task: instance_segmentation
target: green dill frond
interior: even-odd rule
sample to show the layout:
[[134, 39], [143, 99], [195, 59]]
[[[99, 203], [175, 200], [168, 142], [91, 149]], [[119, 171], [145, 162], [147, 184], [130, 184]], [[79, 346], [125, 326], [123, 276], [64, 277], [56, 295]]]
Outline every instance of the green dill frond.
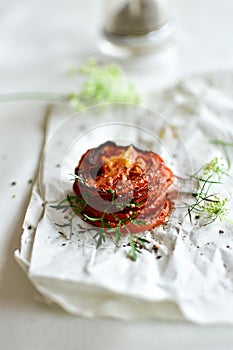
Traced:
[[[220, 186], [224, 183], [219, 181], [224, 175], [229, 177], [228, 170], [225, 165], [224, 159], [221, 157], [214, 157], [212, 160], [203, 166], [190, 177], [196, 179], [199, 187], [196, 190], [196, 192], [192, 193], [192, 198], [195, 200], [190, 204], [184, 203], [187, 210], [186, 216], [188, 215], [191, 223], [192, 221], [192, 212], [196, 213], [200, 216], [204, 218], [209, 220], [206, 225], [211, 223], [218, 219], [221, 221], [225, 220], [229, 221], [226, 216], [228, 212], [227, 205], [228, 200], [225, 198], [221, 199], [216, 193], [216, 186]], [[211, 191], [213, 186], [215, 186], [215, 192]]]
[[143, 249], [148, 250], [146, 246], [146, 244], [151, 243], [148, 240], [139, 236], [134, 235], [130, 235], [129, 238], [129, 243], [128, 243], [130, 247], [129, 251], [127, 253], [127, 257], [132, 260], [135, 261], [137, 260], [137, 253], [141, 253], [141, 250], [139, 249]]
[[203, 204], [198, 206], [199, 211], [204, 213], [207, 217], [214, 221], [217, 219], [221, 220], [222, 222], [225, 218], [228, 212], [227, 205], [228, 199], [226, 198], [221, 199], [221, 198], [216, 195], [215, 195], [207, 201], [206, 199], [203, 203]]
[[227, 170], [229, 171], [231, 168], [231, 159], [232, 157], [230, 156], [228, 148], [231, 147], [233, 147], [233, 142], [228, 142], [221, 139], [212, 139], [208, 141], [210, 142], [209, 143], [216, 145], [221, 146], [224, 155], [227, 162]]
[[74, 72], [84, 77], [83, 85], [81, 91], [73, 92], [70, 96], [70, 102], [75, 109], [79, 111], [96, 104], [117, 102], [138, 104], [142, 101], [139, 93], [134, 85], [126, 81], [123, 73], [119, 66], [115, 64], [100, 65], [95, 59], [90, 59]]
[[100, 227], [98, 231], [96, 233], [93, 238], [96, 239], [96, 247], [97, 249], [104, 243], [106, 239], [105, 240], [104, 228], [102, 227]]
[[220, 180], [222, 176], [227, 174], [227, 168], [225, 167], [224, 160], [222, 157], [214, 157], [212, 160], [203, 167], [203, 175], [206, 176], [217, 176], [219, 180]]

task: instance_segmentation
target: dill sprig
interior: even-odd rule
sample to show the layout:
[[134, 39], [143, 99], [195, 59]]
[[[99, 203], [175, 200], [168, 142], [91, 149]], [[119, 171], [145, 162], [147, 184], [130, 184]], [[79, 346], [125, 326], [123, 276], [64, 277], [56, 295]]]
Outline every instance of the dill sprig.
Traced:
[[124, 227], [128, 234], [131, 235], [132, 235], [127, 225], [128, 221], [129, 222], [135, 226], [144, 225], [146, 221], [137, 219], [136, 218], [138, 215], [137, 211], [128, 218], [124, 219], [120, 219], [116, 216], [113, 217], [117, 220], [117, 225], [116, 227], [112, 227], [107, 230], [108, 233], [111, 233], [115, 235], [114, 239], [116, 246], [118, 245], [120, 241], [122, 236], [121, 227]]
[[70, 236], [74, 233], [73, 230], [73, 221], [75, 216], [78, 215], [83, 212], [86, 206], [86, 202], [84, 200], [81, 196], [67, 195], [66, 198], [61, 201], [56, 205], [51, 205], [50, 207], [57, 210], [57, 211], [61, 211], [63, 213], [67, 212], [70, 209], [72, 209], [72, 213], [65, 223], [63, 224], [59, 224], [55, 223], [56, 226], [62, 228], [68, 227], [69, 229]]
[[[130, 217], [123, 219], [118, 218], [115, 214], [113, 216], [117, 222], [116, 226], [112, 227], [106, 220], [105, 222], [105, 215], [110, 207], [108, 207], [103, 213], [101, 217], [97, 218], [95, 217], [91, 217], [85, 214], [84, 215], [85, 218], [90, 221], [93, 222], [99, 221], [100, 222], [100, 226], [94, 237], [97, 241], [97, 248], [106, 240], [105, 233], [111, 234], [113, 239], [116, 246], [118, 246], [120, 241], [122, 237], [122, 227], [125, 227], [124, 228], [129, 235], [130, 238], [132, 234], [127, 226], [128, 221], [136, 226], [145, 224], [145, 221], [136, 219], [138, 215], [138, 213], [133, 213]], [[131, 242], [131, 240], [128, 241]]]
[[72, 174], [68, 174], [71, 176], [70, 181], [72, 181], [76, 180], [82, 184], [84, 184], [84, 180], [80, 175]]
[[[228, 170], [225, 166], [223, 157], [214, 157], [211, 161], [205, 164], [200, 168], [192, 175], [190, 175], [190, 177], [202, 182], [208, 182], [213, 184], [214, 183], [219, 183], [219, 182], [223, 175], [228, 175]], [[206, 177], [210, 177], [208, 181]], [[217, 177], [218, 181], [215, 181]], [[210, 179], [212, 178], [213, 180]]]
[[194, 198], [194, 202], [190, 204], [185, 203], [187, 210], [187, 214], [192, 222], [192, 211], [208, 221], [204, 225], [210, 224], [218, 219], [221, 221], [225, 220], [229, 221], [226, 216], [228, 211], [227, 208], [227, 198], [222, 198], [216, 193], [212, 192], [212, 187], [218, 185], [222, 184], [221, 180], [224, 175], [228, 175], [228, 171], [225, 167], [224, 161], [222, 157], [214, 157], [211, 161], [204, 165], [196, 172], [192, 175], [190, 177], [197, 180], [198, 188], [196, 191], [192, 192], [192, 197]]
[[221, 157], [214, 157], [212, 160], [203, 167], [203, 174], [204, 176], [208, 176], [217, 177], [219, 181], [221, 179], [223, 175], [228, 175], [228, 172], [226, 168], [225, 169], [224, 159]]
[[102, 227], [100, 227], [100, 228], [96, 233], [94, 236], [95, 237], [93, 238], [97, 240], [96, 247], [97, 248], [98, 248], [106, 241], [104, 228]]
[[96, 239], [96, 248], [98, 248], [104, 243], [106, 239], [105, 238], [105, 228], [108, 227], [112, 228], [111, 227], [108, 223], [104, 221], [104, 217], [106, 213], [106, 211], [104, 211], [101, 217], [97, 218], [95, 217], [91, 217], [86, 214], [84, 214], [84, 216], [88, 221], [92, 222], [99, 221], [100, 223], [100, 227], [94, 236], [94, 239]]
[[205, 213], [207, 218], [210, 220], [207, 224], [210, 224], [218, 219], [222, 222], [223, 220], [227, 220], [226, 216], [228, 212], [228, 210], [226, 206], [228, 201], [226, 197], [222, 199], [220, 197], [216, 195], [212, 195], [211, 198], [208, 198], [202, 202], [204, 203], [199, 205], [198, 211], [202, 213]]
[[98, 63], [96, 59], [92, 58], [84, 63], [80, 68], [72, 68], [71, 73], [76, 74], [83, 77], [84, 79], [83, 85], [80, 91], [74, 92], [69, 96], [70, 102], [75, 109], [79, 111], [96, 104], [117, 102], [137, 104], [141, 103], [141, 98], [135, 86], [131, 83], [127, 82], [122, 71], [118, 65], [112, 63], [103, 65]]
[[231, 158], [228, 149], [229, 147], [233, 147], [233, 142], [230, 142], [224, 141], [221, 139], [210, 139], [209, 142], [210, 143], [212, 144], [221, 146], [225, 157], [227, 162], [228, 168], [228, 172], [231, 168]]
[[151, 243], [148, 240], [138, 236], [134, 235], [130, 235], [129, 237], [129, 241], [130, 249], [127, 254], [127, 257], [134, 261], [136, 261], [138, 256], [137, 253], [141, 253], [141, 249], [147, 249], [145, 245]]
[[[128, 234], [129, 238], [128, 244], [130, 247], [130, 251], [126, 254], [131, 260], [135, 261], [137, 257], [137, 252], [141, 253], [140, 249], [145, 249], [145, 244], [150, 242], [140, 237], [132, 234], [127, 226], [128, 223], [134, 224], [136, 226], [145, 224], [144, 220], [137, 219], [138, 212], [133, 213], [130, 217], [123, 219], [118, 218], [116, 215], [112, 214], [115, 219], [117, 223], [115, 227], [112, 227], [109, 222], [105, 221], [105, 215], [114, 204], [115, 197], [115, 193], [113, 189], [110, 189], [111, 197], [111, 202], [104, 211], [100, 217], [92, 217], [84, 213], [83, 213], [85, 209], [87, 204], [81, 196], [67, 195], [65, 199], [61, 201], [56, 205], [51, 205], [50, 207], [62, 212], [63, 213], [67, 212], [71, 208], [72, 212], [64, 224], [59, 224], [55, 223], [56, 226], [62, 228], [68, 227], [71, 236], [74, 233], [73, 222], [75, 215], [83, 214], [85, 220], [92, 222], [99, 222], [99, 228], [96, 227], [96, 232], [93, 237], [96, 242], [96, 248], [99, 248], [102, 244], [106, 242], [106, 233], [111, 234], [117, 248], [122, 237], [122, 226]], [[75, 176], [75, 179], [79, 181], [82, 180], [79, 176]]]

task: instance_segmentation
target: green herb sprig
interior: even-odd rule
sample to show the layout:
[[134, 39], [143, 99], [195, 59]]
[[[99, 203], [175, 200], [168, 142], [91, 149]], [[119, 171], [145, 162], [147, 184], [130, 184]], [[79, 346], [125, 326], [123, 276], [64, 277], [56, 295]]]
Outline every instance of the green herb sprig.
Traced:
[[187, 214], [192, 222], [192, 211], [199, 217], [206, 219], [207, 221], [204, 225], [210, 224], [218, 219], [221, 221], [225, 220], [230, 221], [227, 217], [228, 210], [227, 207], [228, 198], [222, 198], [216, 193], [212, 191], [212, 187], [217, 185], [221, 185], [223, 183], [221, 181], [223, 176], [229, 176], [228, 171], [225, 167], [223, 158], [215, 157], [211, 161], [204, 165], [196, 172], [192, 175], [190, 177], [197, 180], [198, 188], [197, 190], [192, 192], [192, 198], [194, 198], [194, 202], [190, 204], [184, 203], [187, 210]]
[[105, 232], [112, 235], [115, 244], [117, 247], [122, 237], [122, 227], [124, 227], [130, 237], [132, 234], [127, 226], [127, 222], [129, 222], [135, 225], [136, 226], [145, 224], [145, 220], [137, 220], [138, 213], [133, 213], [130, 217], [125, 219], [121, 219], [116, 216], [117, 215], [113, 216], [117, 222], [117, 226], [113, 227], [106, 221], [105, 220], [105, 215], [109, 209], [109, 206], [103, 213], [101, 217], [97, 218], [95, 217], [91, 217], [85, 214], [84, 215], [85, 218], [91, 222], [98, 221], [100, 222], [100, 227], [96, 234], [93, 238], [97, 238], [97, 249], [104, 241], [105, 243]]
[[231, 168], [231, 164], [232, 166], [231, 158], [228, 149], [229, 147], [233, 147], [233, 142], [228, 142], [224, 141], [221, 139], [211, 139], [210, 138], [209, 143], [216, 145], [221, 146], [227, 162], [228, 168], [228, 172]]
[[[129, 218], [123, 219], [119, 219], [116, 215], [114, 216], [117, 222], [117, 226], [113, 227], [105, 220], [105, 216], [108, 211], [112, 205], [114, 205], [115, 194], [113, 190], [110, 192], [112, 196], [112, 201], [102, 214], [101, 217], [91, 217], [87, 214], [83, 213], [87, 204], [81, 196], [73, 196], [67, 195], [67, 197], [56, 205], [51, 205], [50, 207], [55, 209], [64, 213], [71, 209], [73, 212], [64, 224], [54, 224], [58, 227], [62, 228], [69, 227], [70, 236], [74, 233], [73, 226], [73, 220], [76, 215], [83, 214], [84, 218], [90, 222], [100, 222], [99, 228], [96, 228], [96, 232], [93, 237], [96, 241], [96, 248], [99, 248], [106, 240], [106, 233], [111, 234], [114, 240], [115, 245], [118, 246], [120, 241], [122, 237], [122, 227], [124, 227], [128, 234], [129, 240], [128, 245], [131, 247], [127, 255], [131, 260], [135, 261], [137, 258], [137, 253], [141, 253], [139, 249], [146, 249], [144, 244], [150, 242], [138, 236], [132, 234], [127, 226], [128, 221], [136, 226], [137, 226], [146, 224], [144, 220], [137, 219], [138, 213], [136, 212], [132, 214]], [[83, 180], [79, 178], [76, 180], [80, 181]]]
[[73, 68], [71, 72], [73, 74], [77, 74], [85, 78], [83, 85], [80, 91], [73, 92], [69, 97], [71, 103], [74, 108], [79, 111], [96, 104], [103, 103], [110, 103], [117, 102], [137, 104], [141, 103], [141, 97], [133, 84], [126, 81], [123, 73], [119, 66], [115, 64], [109, 64], [103, 65], [98, 63], [95, 58], [90, 59], [79, 68]]
[[141, 249], [147, 249], [145, 245], [151, 243], [148, 240], [138, 236], [134, 235], [130, 235], [129, 237], [129, 241], [130, 249], [127, 254], [128, 258], [129, 258], [134, 261], [136, 261], [138, 256], [137, 253], [141, 253]]
[[81, 196], [67, 195], [66, 198], [61, 201], [56, 205], [51, 205], [50, 207], [59, 211], [59, 210], [63, 213], [67, 212], [70, 209], [72, 209], [72, 213], [65, 223], [63, 224], [59, 224], [55, 223], [56, 226], [62, 228], [68, 227], [70, 236], [74, 234], [73, 225], [73, 221], [75, 216], [78, 215], [83, 212], [86, 206], [86, 202], [84, 200]]

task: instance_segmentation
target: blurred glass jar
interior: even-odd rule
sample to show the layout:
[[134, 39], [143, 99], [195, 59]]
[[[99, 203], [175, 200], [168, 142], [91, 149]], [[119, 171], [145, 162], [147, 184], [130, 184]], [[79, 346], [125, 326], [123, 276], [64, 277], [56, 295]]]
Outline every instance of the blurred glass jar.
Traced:
[[174, 27], [170, 18], [170, 8], [168, 0], [106, 0], [105, 5], [105, 15], [103, 33], [106, 40], [110, 43], [117, 46], [131, 51], [140, 52], [160, 46], [166, 42], [167, 40], [171, 38], [174, 32]]

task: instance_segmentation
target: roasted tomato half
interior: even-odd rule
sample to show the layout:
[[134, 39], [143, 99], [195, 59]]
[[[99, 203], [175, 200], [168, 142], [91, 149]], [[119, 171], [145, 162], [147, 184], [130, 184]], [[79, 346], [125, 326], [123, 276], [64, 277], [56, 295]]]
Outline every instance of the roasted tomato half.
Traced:
[[115, 227], [120, 226], [121, 232], [130, 233], [142, 232], [153, 228], [163, 223], [170, 210], [167, 195], [167, 189], [173, 182], [173, 174], [171, 170], [165, 166], [162, 158], [158, 155], [151, 151], [144, 151], [137, 148], [132, 145], [128, 146], [119, 146], [109, 141], [96, 148], [90, 149], [82, 156], [75, 170], [76, 179], [73, 186], [75, 194], [82, 197], [86, 204], [83, 213], [87, 217], [91, 218], [90, 223], [96, 226], [102, 226], [107, 230]]

